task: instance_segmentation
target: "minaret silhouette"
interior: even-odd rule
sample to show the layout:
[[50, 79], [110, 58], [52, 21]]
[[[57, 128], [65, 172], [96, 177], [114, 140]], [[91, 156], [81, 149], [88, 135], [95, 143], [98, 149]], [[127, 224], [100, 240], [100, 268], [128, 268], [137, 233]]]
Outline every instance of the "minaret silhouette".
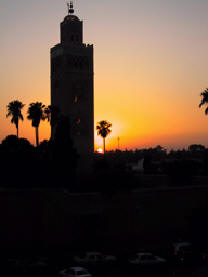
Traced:
[[[70, 121], [71, 136], [77, 149], [78, 154], [87, 156], [94, 152], [94, 94], [93, 51], [93, 45], [85, 44], [83, 42], [83, 23], [74, 13], [74, 8], [72, 0], [68, 6], [68, 15], [66, 16], [61, 24], [61, 42], [53, 47], [51, 50], [51, 104], [58, 107], [63, 115], [68, 117]], [[52, 129], [52, 138], [55, 131]]]

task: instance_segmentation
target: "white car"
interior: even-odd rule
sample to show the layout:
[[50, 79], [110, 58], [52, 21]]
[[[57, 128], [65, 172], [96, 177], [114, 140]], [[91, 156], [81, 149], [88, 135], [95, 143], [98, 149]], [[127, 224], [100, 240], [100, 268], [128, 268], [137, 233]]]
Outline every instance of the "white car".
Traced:
[[92, 277], [92, 275], [87, 271], [88, 270], [82, 267], [71, 267], [67, 269], [65, 269], [59, 272], [59, 277]]
[[93, 264], [108, 263], [112, 263], [116, 262], [116, 257], [112, 255], [104, 255], [100, 252], [87, 252], [83, 255], [79, 256], [75, 256], [74, 258], [74, 262], [84, 264]]
[[114, 263], [118, 260], [117, 259], [114, 255], [102, 255], [103, 257], [103, 262], [108, 263]]
[[166, 260], [158, 256], [156, 256], [151, 253], [136, 253], [132, 258], [128, 260], [130, 264], [139, 265], [156, 265], [163, 264], [167, 261]]
[[182, 241], [181, 242], [173, 243], [174, 252], [174, 256], [177, 253], [184, 251], [190, 251], [192, 247], [192, 244], [190, 242], [186, 242]]

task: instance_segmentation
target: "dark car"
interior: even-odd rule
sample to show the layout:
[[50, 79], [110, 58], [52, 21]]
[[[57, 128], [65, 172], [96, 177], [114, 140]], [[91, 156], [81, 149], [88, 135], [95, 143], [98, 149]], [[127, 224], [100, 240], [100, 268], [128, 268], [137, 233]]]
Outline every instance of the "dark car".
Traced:
[[169, 255], [169, 261], [176, 263], [184, 264], [189, 263], [193, 264], [199, 263], [199, 254], [197, 250], [193, 246], [190, 242], [180, 241], [182, 242], [173, 243]]
[[206, 249], [200, 252], [200, 259], [202, 263], [207, 264], [208, 264], [208, 249]]

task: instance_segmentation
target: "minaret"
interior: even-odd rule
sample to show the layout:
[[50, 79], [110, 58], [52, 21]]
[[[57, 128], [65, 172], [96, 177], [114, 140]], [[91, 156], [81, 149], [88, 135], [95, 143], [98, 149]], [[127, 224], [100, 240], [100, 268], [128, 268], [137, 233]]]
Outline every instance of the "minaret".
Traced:
[[[79, 156], [86, 156], [92, 154], [94, 150], [94, 91], [93, 84], [94, 80], [93, 65], [93, 45], [85, 44], [83, 42], [83, 23], [75, 14], [72, 0], [68, 6], [68, 15], [66, 16], [61, 24], [61, 42], [53, 47], [51, 50], [51, 104], [58, 107], [63, 115], [69, 117], [71, 126], [71, 135], [78, 152]], [[53, 135], [54, 130], [52, 130]]]

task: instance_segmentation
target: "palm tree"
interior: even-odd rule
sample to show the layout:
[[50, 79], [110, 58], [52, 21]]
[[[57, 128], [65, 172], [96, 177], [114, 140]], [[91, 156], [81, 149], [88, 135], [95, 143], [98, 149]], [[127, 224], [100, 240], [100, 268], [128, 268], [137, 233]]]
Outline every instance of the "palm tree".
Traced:
[[51, 129], [55, 127], [57, 124], [60, 118], [60, 110], [59, 108], [55, 106], [50, 105], [46, 107], [45, 107], [44, 111], [45, 115], [45, 117], [48, 121], [49, 123], [50, 121]]
[[39, 125], [41, 120], [45, 120], [45, 116], [44, 112], [45, 104], [44, 106], [41, 102], [37, 102], [35, 103], [31, 103], [29, 106], [27, 113], [28, 114], [27, 118], [30, 120], [32, 120], [32, 127], [35, 127], [36, 131], [36, 144], [38, 147], [39, 143], [39, 136], [38, 131]]
[[201, 103], [199, 104], [199, 108], [204, 105], [207, 106], [205, 110], [205, 114], [208, 115], [208, 88], [206, 88], [202, 93], [201, 91], [200, 95], [202, 99], [201, 98]]
[[23, 122], [24, 119], [22, 114], [21, 111], [25, 105], [21, 102], [17, 100], [10, 102], [7, 106], [7, 112], [8, 112], [6, 116], [7, 117], [11, 117], [9, 116], [13, 117], [11, 119], [11, 123], [14, 123], [16, 127], [17, 132], [17, 136], [18, 138], [18, 133], [19, 129], [18, 131], [19, 120], [20, 118]]
[[113, 131], [109, 129], [112, 127], [112, 124], [109, 122], [105, 120], [101, 120], [103, 121], [99, 121], [96, 126], [97, 134], [101, 136], [103, 139], [103, 151], [105, 155], [105, 138]]

